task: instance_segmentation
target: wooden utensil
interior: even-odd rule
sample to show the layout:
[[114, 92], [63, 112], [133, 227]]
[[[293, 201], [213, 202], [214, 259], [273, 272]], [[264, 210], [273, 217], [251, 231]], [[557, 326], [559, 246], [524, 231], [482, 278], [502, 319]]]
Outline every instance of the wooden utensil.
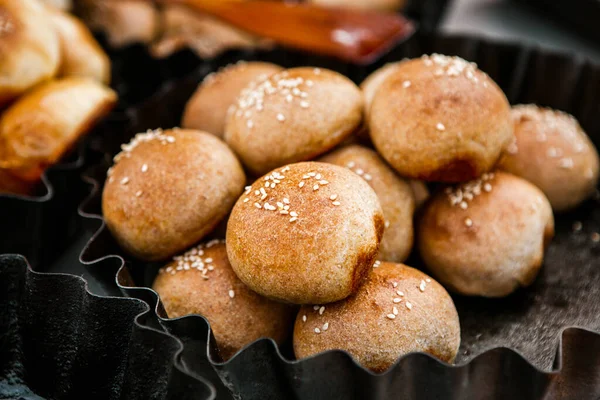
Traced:
[[290, 4], [277, 1], [261, 0], [246, 1], [234, 0], [153, 0], [163, 4], [180, 4], [189, 6], [201, 12], [212, 15], [251, 33], [274, 40], [280, 44], [333, 56], [356, 63], [364, 64], [372, 62], [398, 42], [410, 36], [415, 30], [415, 25], [409, 20], [398, 14], [388, 13], [369, 12], [354, 10], [326, 8], [308, 4]]

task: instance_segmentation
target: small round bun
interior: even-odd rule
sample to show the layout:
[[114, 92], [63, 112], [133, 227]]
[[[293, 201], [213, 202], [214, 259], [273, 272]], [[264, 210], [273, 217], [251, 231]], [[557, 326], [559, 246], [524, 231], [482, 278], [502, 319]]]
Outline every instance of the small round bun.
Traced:
[[245, 166], [258, 175], [286, 164], [313, 159], [334, 147], [354, 132], [361, 124], [363, 104], [361, 93], [357, 86], [343, 75], [324, 69], [303, 67], [290, 69], [275, 74], [261, 83], [243, 91], [227, 120], [225, 136], [225, 140], [240, 157]]
[[532, 105], [519, 105], [512, 108], [512, 114], [515, 131], [515, 142], [508, 146], [499, 164], [499, 168], [525, 179], [539, 187], [546, 195], [555, 211], [564, 211], [574, 208], [594, 193], [598, 181], [599, 165], [598, 152], [575, 118], [565, 113]]
[[413, 243], [413, 216], [415, 208], [415, 202], [413, 193], [410, 184], [398, 176], [378, 155], [375, 151], [358, 145], [350, 145], [337, 150], [321, 158], [320, 161], [338, 165], [350, 169], [365, 180], [373, 189], [379, 198], [385, 220], [385, 229], [380, 248], [378, 259], [387, 261], [398, 262], [404, 261], [410, 253]]
[[35, 85], [45, 81], [56, 75], [60, 60], [60, 47], [58, 37], [51, 22], [44, 4], [36, 0], [0, 0], [0, 109], [5, 105]]
[[271, 301], [253, 292], [237, 278], [228, 261], [224, 242], [216, 240], [197, 246], [175, 258], [160, 270], [153, 284], [153, 288], [159, 295], [169, 318], [175, 318], [193, 314], [203, 315], [209, 322], [217, 343], [220, 354], [225, 361], [246, 345], [260, 338], [269, 337], [281, 345], [291, 332], [294, 315], [294, 310], [291, 306]]
[[235, 201], [243, 191], [245, 180], [243, 169], [233, 153], [221, 140], [210, 134], [201, 131], [175, 129], [166, 131], [158, 130], [137, 135], [129, 144], [122, 146], [123, 151], [115, 157], [115, 164], [110, 170], [103, 194], [102, 203], [104, 218], [108, 227], [121, 246], [135, 257], [148, 261], [163, 260], [186, 249], [203, 238], [228, 214]]
[[459, 182], [473, 179], [490, 170], [497, 161], [502, 151], [513, 138], [513, 128], [510, 116], [510, 106], [503, 92], [490, 78], [473, 64], [459, 58], [434, 54], [403, 62], [387, 77], [376, 91], [370, 110], [368, 123], [372, 140], [379, 152], [402, 176], [426, 181]]
[[255, 81], [260, 82], [273, 74], [282, 70], [280, 66], [274, 64], [262, 62], [239, 62], [207, 76], [199, 86], [186, 105], [181, 125], [185, 128], [203, 130], [222, 138], [224, 134], [225, 122], [229, 107], [234, 104], [241, 91]]
[[327, 303], [342, 299], [356, 291], [371, 268], [377, 255], [384, 228], [384, 221], [381, 208], [376, 194], [363, 179], [347, 169], [334, 165], [315, 162], [303, 162], [277, 169], [252, 184], [234, 206], [227, 228], [227, 249], [230, 262], [238, 277], [253, 290], [267, 297], [281, 301], [299, 304]]
[[480, 179], [449, 188], [434, 195], [424, 208], [422, 217], [418, 224], [418, 244], [422, 259], [436, 278], [448, 288], [460, 294], [490, 297], [502, 297], [514, 292], [517, 288], [530, 285], [535, 279], [542, 265], [545, 248], [554, 234], [554, 221], [551, 207], [546, 197], [537, 187], [518, 177], [502, 172], [483, 174]]
[[319, 6], [330, 7], [349, 8], [354, 9], [378, 11], [395, 11], [405, 6], [406, 0], [309, 0], [309, 2]]
[[342, 301], [320, 307], [303, 306], [297, 316], [294, 331], [293, 344], [296, 357], [300, 359], [328, 350], [338, 349], [347, 351], [364, 367], [376, 372], [383, 372], [395, 363], [400, 356], [413, 352], [426, 352], [446, 362], [452, 362], [457, 354], [460, 343], [460, 327], [458, 315], [452, 299], [443, 287], [423, 273], [406, 265], [383, 262], [377, 262], [374, 269], [357, 293]]

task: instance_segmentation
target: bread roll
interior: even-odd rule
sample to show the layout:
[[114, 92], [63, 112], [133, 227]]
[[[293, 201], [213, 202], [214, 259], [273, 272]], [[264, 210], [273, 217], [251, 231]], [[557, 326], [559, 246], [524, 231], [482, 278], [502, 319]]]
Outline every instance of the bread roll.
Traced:
[[379, 157], [377, 153], [365, 147], [355, 145], [351, 145], [339, 149], [321, 158], [320, 161], [335, 164], [350, 169], [365, 180], [373, 189], [377, 195], [383, 210], [385, 231], [381, 243], [378, 259], [386, 261], [402, 262], [409, 256], [413, 243], [413, 216], [415, 209], [415, 202], [413, 193], [410, 184], [401, 178]]
[[549, 109], [540, 108], [534, 105], [519, 105], [512, 108], [512, 114], [515, 130], [515, 142], [508, 147], [500, 161], [499, 168], [528, 180], [542, 190], [548, 198], [554, 211], [564, 211], [574, 208], [593, 194], [598, 183], [599, 161], [597, 149], [572, 115]]
[[416, 269], [400, 264], [377, 262], [374, 269], [358, 292], [344, 300], [324, 306], [303, 306], [297, 316], [294, 331], [294, 350], [296, 357], [301, 359], [328, 350], [338, 349], [347, 351], [363, 366], [375, 372], [383, 372], [395, 363], [399, 357], [412, 352], [426, 352], [445, 362], [452, 362], [457, 354], [460, 343], [460, 328], [458, 315], [451, 298], [441, 285]]
[[[23, 182], [37, 183], [45, 169], [57, 163], [74, 145], [81, 136], [87, 132], [112, 109], [118, 97], [111, 89], [90, 79], [73, 77], [46, 83], [38, 86], [9, 107], [0, 117], [0, 169]], [[0, 191], [15, 191], [7, 186], [15, 187], [2, 179], [0, 183]]]
[[309, 304], [333, 302], [344, 298], [356, 291], [369, 271], [377, 255], [384, 227], [384, 221], [380, 204], [375, 193], [364, 180], [349, 170], [335, 165], [315, 162], [305, 162], [290, 165], [273, 171], [254, 182], [238, 200], [232, 211], [227, 228], [227, 249], [230, 262], [238, 277], [253, 290], [267, 297], [281, 301], [300, 304]]
[[499, 87], [473, 64], [459, 58], [434, 54], [404, 62], [384, 81], [376, 92], [370, 109], [369, 126], [371, 137], [379, 152], [402, 176], [426, 181], [459, 182], [475, 178], [492, 168], [497, 161], [502, 151], [512, 141], [513, 133], [509, 103]]
[[175, 318], [193, 314], [202, 315], [208, 320], [216, 340], [221, 357], [225, 360], [230, 359], [239, 349], [260, 338], [272, 338], [281, 345], [291, 332], [294, 310], [291, 306], [271, 301], [253, 292], [237, 278], [228, 261], [224, 241], [214, 240], [205, 244], [198, 245], [185, 253], [176, 257], [160, 270], [153, 284], [153, 288], [159, 295], [169, 318]]
[[234, 104], [243, 89], [255, 81], [261, 81], [283, 69], [275, 64], [260, 62], [239, 62], [207, 76], [199, 86], [186, 105], [181, 125], [185, 128], [203, 130], [222, 138], [224, 134], [225, 124], [228, 109]]
[[72, 76], [87, 77], [106, 84], [110, 83], [111, 69], [110, 60], [104, 51], [92, 35], [88, 28], [78, 19], [65, 12], [58, 10], [49, 9], [49, 15], [58, 34], [60, 42], [61, 52], [61, 64], [58, 72], [60, 76]]
[[104, 218], [109, 229], [119, 244], [128, 252], [139, 259], [149, 261], [163, 260], [180, 252], [198, 242], [214, 228], [229, 212], [235, 201], [243, 191], [245, 176], [240, 164], [230, 149], [220, 140], [213, 135], [199, 131], [174, 129], [165, 131], [160, 130], [139, 134], [128, 144], [123, 146], [123, 151], [115, 157], [115, 164], [109, 171], [109, 175], [103, 191], [102, 204]]
[[289, 69], [273, 75], [261, 83], [243, 92], [228, 117], [225, 134], [225, 140], [240, 157], [245, 166], [256, 175], [263, 174], [277, 167], [290, 163], [314, 159], [340, 143], [360, 126], [363, 106], [361, 94], [356, 85], [347, 78], [335, 72], [323, 69], [306, 67]]
[[502, 172], [485, 174], [479, 179], [449, 188], [434, 195], [424, 208], [422, 217], [418, 224], [418, 244], [422, 259], [436, 278], [448, 288], [460, 294], [490, 297], [500, 297], [508, 295], [518, 288], [530, 285], [535, 279], [543, 263], [544, 251], [554, 233], [554, 223], [551, 206], [542, 192], [532, 184], [518, 177]]
[[36, 0], [0, 0], [0, 108], [1, 108], [33, 86], [51, 78], [57, 73], [60, 60], [60, 51], [59, 40], [47, 12], [46, 5]]

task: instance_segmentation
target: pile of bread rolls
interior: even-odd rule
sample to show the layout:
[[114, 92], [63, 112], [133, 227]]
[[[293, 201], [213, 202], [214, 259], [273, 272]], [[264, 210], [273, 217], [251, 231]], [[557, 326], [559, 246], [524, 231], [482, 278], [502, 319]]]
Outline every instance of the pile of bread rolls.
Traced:
[[[295, 354], [300, 359], [331, 349], [345, 349], [362, 365], [374, 371], [385, 371], [402, 355], [420, 350], [452, 363], [460, 345], [459, 317], [447, 289], [457, 294], [492, 297], [505, 296], [533, 282], [542, 264], [544, 251], [553, 234], [553, 212], [574, 207], [592, 194], [598, 179], [598, 156], [595, 148], [572, 116], [530, 105], [511, 108], [503, 92], [490, 77], [463, 59], [434, 54], [385, 66], [368, 77], [360, 87], [335, 71], [310, 67], [285, 69], [265, 62], [240, 62], [205, 77], [183, 112], [182, 129], [158, 130], [138, 134], [115, 158], [104, 188], [102, 203], [105, 223], [125, 251], [144, 261], [165, 261], [153, 284], [170, 318], [199, 313], [210, 321], [223, 358], [228, 359], [248, 343], [267, 336], [281, 344], [292, 331]], [[413, 250], [413, 242], [431, 276], [402, 264]], [[204, 241], [223, 221], [227, 223], [225, 237]], [[435, 182], [436, 189], [429, 198], [426, 183]]]
[[110, 61], [84, 24], [66, 12], [38, 0], [0, 0], [0, 193], [32, 194], [44, 170], [59, 161], [76, 142], [78, 138], [92, 127], [98, 120], [109, 112], [116, 102], [116, 95], [107, 85], [110, 79]]

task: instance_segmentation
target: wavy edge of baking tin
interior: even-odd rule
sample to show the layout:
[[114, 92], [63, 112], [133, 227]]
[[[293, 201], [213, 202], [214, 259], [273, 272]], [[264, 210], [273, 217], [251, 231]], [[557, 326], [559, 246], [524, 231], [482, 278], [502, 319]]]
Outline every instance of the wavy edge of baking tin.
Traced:
[[[192, 354], [182, 357], [189, 369], [203, 376], [214, 378], [216, 372], [222, 382], [212, 381], [220, 392], [223, 383], [239, 396], [242, 386], [243, 398], [374, 398], [384, 398], [394, 393], [402, 393], [408, 398], [477, 398], [481, 394], [489, 398], [533, 398], [556, 399], [589, 398], [590, 393], [600, 393], [600, 334], [583, 328], [565, 327], [559, 333], [558, 345], [552, 369], [541, 369], [514, 350], [504, 347], [490, 349], [459, 365], [449, 365], [423, 353], [414, 353], [403, 356], [388, 370], [381, 374], [372, 373], [361, 366], [345, 351], [334, 350], [301, 360], [292, 360], [285, 357], [272, 339], [260, 339], [246, 346], [225, 363], [218, 358], [213, 335], [206, 319], [197, 315], [167, 320], [157, 294], [151, 288], [134, 287], [125, 259], [114, 252], [95, 249], [108, 233], [101, 215], [91, 209], [95, 200], [97, 210], [101, 185], [92, 172], [87, 174], [87, 179], [95, 185], [91, 195], [80, 207], [80, 214], [95, 226], [95, 233], [81, 253], [80, 261], [94, 270], [110, 270], [119, 288], [128, 296], [141, 299], [153, 305], [157, 321], [166, 331], [178, 337], [188, 346], [193, 347]], [[457, 55], [467, 58], [464, 53], [485, 51], [488, 45], [518, 49], [517, 56], [531, 62], [537, 62], [537, 57], [562, 57], [583, 67], [590, 65], [577, 57], [509, 43], [453, 35], [434, 37], [432, 43], [447, 42], [449, 48], [456, 44]], [[273, 52], [230, 52], [183, 79], [198, 80], [210, 70], [238, 59], [269, 59], [273, 54], [290, 56], [286, 64], [310, 64], [314, 57], [277, 50]], [[145, 103], [160, 102], [174, 85], [172, 81], [164, 84], [160, 91]], [[208, 355], [209, 364], [200, 362], [193, 354], [201, 346]], [[365, 76], [367, 72], [363, 67], [348, 66], [351, 76]], [[522, 88], [510, 87], [506, 92], [509, 100], [517, 98]], [[323, 374], [331, 365], [335, 365], [339, 375]], [[261, 379], [274, 383], [267, 391], [258, 383]], [[594, 111], [588, 107], [584, 117], [591, 118]], [[560, 99], [556, 102], [568, 105], [571, 99]], [[319, 65], [327, 66], [327, 59], [319, 58]], [[517, 69], [510, 74], [524, 75], [525, 71]], [[410, 41], [401, 47], [410, 47], [414, 44]], [[572, 94], [568, 85], [564, 92]], [[200, 367], [193, 367], [194, 362], [199, 362]], [[265, 363], [272, 367], [261, 368]], [[256, 368], [248, 367], [252, 362]]]

